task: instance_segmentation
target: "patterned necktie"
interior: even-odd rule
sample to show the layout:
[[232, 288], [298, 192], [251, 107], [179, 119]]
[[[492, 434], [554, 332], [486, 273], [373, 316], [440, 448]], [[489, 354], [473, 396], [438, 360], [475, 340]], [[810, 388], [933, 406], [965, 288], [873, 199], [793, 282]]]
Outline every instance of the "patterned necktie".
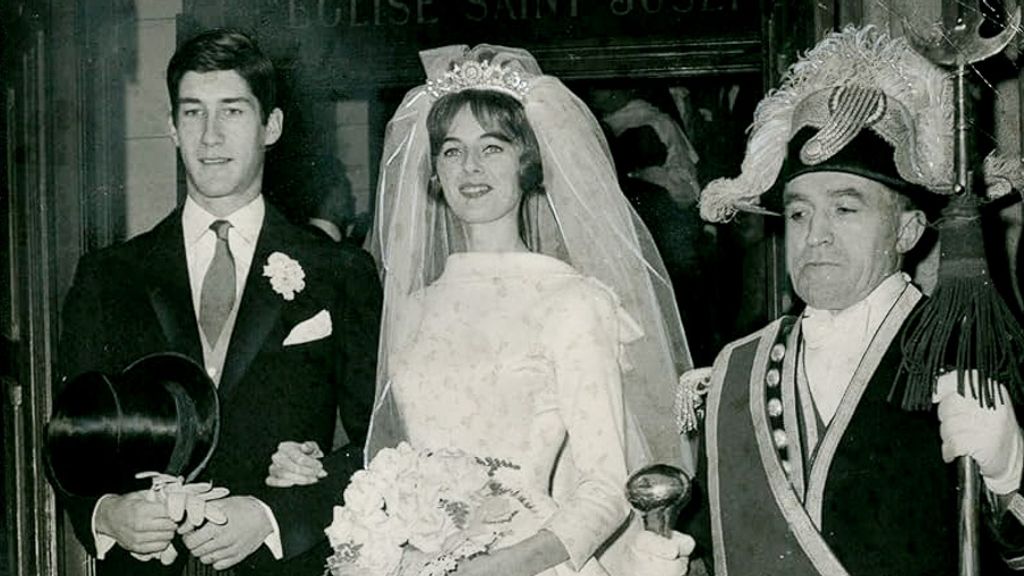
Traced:
[[214, 255], [204, 278], [200, 299], [200, 326], [210, 346], [215, 346], [234, 304], [236, 295], [236, 271], [228, 240], [228, 233], [231, 223], [225, 220], [216, 220], [209, 226], [217, 236]]

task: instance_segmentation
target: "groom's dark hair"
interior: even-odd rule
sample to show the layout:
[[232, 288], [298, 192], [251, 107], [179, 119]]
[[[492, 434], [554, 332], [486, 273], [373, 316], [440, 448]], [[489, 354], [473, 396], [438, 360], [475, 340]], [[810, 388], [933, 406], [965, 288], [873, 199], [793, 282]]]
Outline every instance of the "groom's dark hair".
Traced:
[[259, 103], [262, 123], [266, 123], [269, 115], [276, 105], [275, 71], [272, 62], [263, 54], [258, 45], [249, 35], [238, 30], [219, 28], [199, 34], [180, 46], [171, 59], [167, 69], [166, 82], [172, 108], [172, 118], [176, 118], [178, 110], [179, 90], [182, 77], [188, 72], [235, 71], [246, 81]]

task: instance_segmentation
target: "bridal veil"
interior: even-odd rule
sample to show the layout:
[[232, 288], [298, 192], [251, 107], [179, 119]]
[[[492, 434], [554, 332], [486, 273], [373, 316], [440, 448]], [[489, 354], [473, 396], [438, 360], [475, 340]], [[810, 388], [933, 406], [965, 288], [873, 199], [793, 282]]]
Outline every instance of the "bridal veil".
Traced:
[[[668, 275], [650, 235], [620, 190], [609, 148], [597, 120], [582, 101], [554, 77], [543, 75], [533, 57], [525, 50], [486, 45], [451, 46], [420, 52], [429, 82], [409, 91], [387, 127], [376, 196], [375, 218], [369, 248], [379, 263], [385, 291], [376, 398], [366, 453], [367, 461], [381, 448], [395, 445], [404, 438], [402, 423], [393, 400], [388, 379], [390, 355], [414, 334], [419, 319], [416, 295], [442, 273], [448, 254], [464, 250], [463, 235], [443, 204], [430, 199], [428, 192], [431, 166], [426, 117], [438, 94], [467, 87], [501, 90], [520, 98], [540, 145], [546, 194], [528, 196], [524, 232], [530, 250], [563, 260], [583, 274], [598, 279], [617, 293], [622, 307], [642, 328], [644, 336], [625, 345], [622, 375], [627, 462], [631, 471], [651, 462], [668, 463], [694, 471], [694, 451], [689, 441], [678, 433], [673, 407], [678, 375], [693, 366]], [[482, 85], [476, 83], [481, 73], [488, 76]]]

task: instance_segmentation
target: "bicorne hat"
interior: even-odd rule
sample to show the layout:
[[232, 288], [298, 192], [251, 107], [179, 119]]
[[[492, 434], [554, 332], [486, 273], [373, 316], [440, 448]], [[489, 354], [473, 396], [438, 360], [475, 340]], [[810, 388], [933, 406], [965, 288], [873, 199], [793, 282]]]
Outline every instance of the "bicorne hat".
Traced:
[[[727, 221], [738, 211], [778, 210], [772, 195], [778, 192], [777, 184], [803, 173], [821, 170], [847, 172], [877, 180], [900, 192], [925, 190], [943, 198], [953, 193], [953, 86], [949, 74], [913, 50], [904, 38], [892, 38], [869, 25], [863, 28], [850, 27], [827, 36], [788, 70], [780, 87], [766, 95], [757, 108], [740, 174], [735, 177], [713, 180], [701, 193], [700, 206], [702, 218], [714, 222]], [[770, 192], [767, 206], [762, 203], [762, 195]]]
[[[928, 213], [935, 212], [955, 193], [954, 150], [955, 99], [952, 74], [916, 52], [905, 38], [893, 38], [870, 25], [860, 28], [851, 26], [828, 35], [790, 67], [778, 88], [770, 92], [757, 106], [739, 176], [711, 181], [700, 195], [700, 214], [708, 222], [728, 222], [738, 211], [779, 213], [781, 209], [780, 184], [807, 172], [836, 170], [876, 180], [907, 196]], [[994, 154], [986, 157], [982, 167], [985, 197], [999, 198], [1024, 184], [1024, 174], [1018, 161]]]
[[115, 376], [95, 371], [81, 374], [69, 380], [55, 399], [52, 417], [46, 428], [45, 459], [50, 481], [61, 492], [74, 496], [93, 497], [108, 493], [123, 493], [148, 487], [148, 482], [134, 478], [138, 472], [154, 471], [191, 480], [202, 470], [214, 451], [219, 431], [219, 403], [215, 385], [200, 366], [185, 356], [173, 353], [159, 353], [140, 358]]

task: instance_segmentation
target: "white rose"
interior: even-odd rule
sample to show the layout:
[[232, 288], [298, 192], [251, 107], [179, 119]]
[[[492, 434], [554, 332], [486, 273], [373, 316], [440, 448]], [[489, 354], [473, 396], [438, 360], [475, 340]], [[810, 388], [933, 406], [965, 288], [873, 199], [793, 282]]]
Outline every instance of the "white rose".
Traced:
[[273, 290], [278, 293], [287, 293], [294, 292], [293, 285], [293, 281], [283, 276], [273, 276], [270, 280]]
[[408, 444], [403, 442], [396, 448], [383, 449], [377, 453], [366, 469], [379, 479], [382, 484], [390, 484], [398, 476], [417, 466], [416, 454]]
[[382, 511], [365, 518], [352, 513], [352, 511], [342, 507], [334, 507], [334, 522], [325, 530], [332, 548], [345, 544], [351, 545], [349, 551], [350, 559], [338, 564], [338, 572], [345, 574], [360, 574], [389, 575], [396, 569], [401, 559], [403, 542], [396, 540], [388, 527], [389, 519]]
[[[447, 499], [463, 499], [466, 493], [461, 490], [463, 481], [474, 485], [479, 477], [477, 473], [481, 470], [475, 470], [464, 453], [456, 450], [439, 450], [422, 457], [420, 463], [421, 485], [437, 492], [439, 497]], [[478, 484], [475, 488], [479, 488]]]
[[402, 556], [402, 547], [396, 544], [388, 538], [375, 538], [363, 546], [359, 551], [358, 564], [367, 570], [363, 574], [389, 576], [397, 572]]
[[344, 491], [344, 497], [345, 507], [359, 515], [369, 515], [384, 508], [385, 504], [383, 494], [378, 490], [372, 477], [365, 470], [354, 473], [349, 484]]
[[387, 511], [390, 516], [406, 518], [413, 516], [422, 505], [421, 501], [436, 502], [438, 494], [437, 488], [426, 483], [417, 470], [406, 470], [383, 489], [385, 497]]
[[293, 300], [296, 292], [301, 292], [305, 286], [305, 274], [300, 264], [281, 252], [274, 252], [269, 257], [263, 269], [263, 276], [270, 278], [272, 288], [286, 300]]
[[398, 479], [387, 496], [387, 513], [394, 522], [404, 528], [403, 534], [413, 546], [425, 552], [436, 552], [448, 533], [455, 528], [445, 512], [441, 509], [439, 495], [440, 487], [435, 484], [419, 482], [423, 480], [412, 473]]
[[336, 505], [333, 510], [333, 519], [331, 524], [324, 530], [328, 538], [332, 548], [347, 543], [360, 544], [368, 537], [368, 531], [361, 524], [356, 516], [350, 510]]
[[416, 515], [405, 522], [408, 532], [408, 540], [409, 544], [424, 552], [431, 554], [438, 552], [446, 539], [458, 531], [454, 523], [444, 511], [439, 508], [423, 506]]

